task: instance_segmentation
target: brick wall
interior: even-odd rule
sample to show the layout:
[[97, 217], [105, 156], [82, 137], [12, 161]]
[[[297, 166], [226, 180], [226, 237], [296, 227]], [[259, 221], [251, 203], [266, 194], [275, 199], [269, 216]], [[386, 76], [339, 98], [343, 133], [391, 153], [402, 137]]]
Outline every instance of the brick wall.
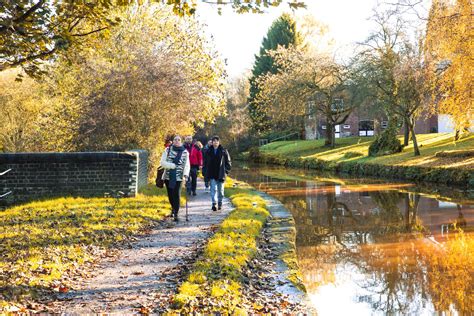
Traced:
[[147, 152], [138, 150], [127, 152], [82, 152], [60, 153], [22, 153], [0, 154], [0, 172], [10, 169], [12, 170], [0, 178], [0, 195], [11, 190], [13, 193], [1, 203], [15, 203], [29, 200], [55, 196], [104, 196], [105, 192], [122, 191], [128, 196], [134, 196], [142, 185], [146, 185], [147, 179]]
[[138, 190], [142, 187], [146, 186], [148, 182], [148, 160], [149, 156], [148, 151], [145, 150], [136, 149], [128, 151], [128, 153], [132, 153], [136, 154], [138, 158], [137, 173], [137, 190]]

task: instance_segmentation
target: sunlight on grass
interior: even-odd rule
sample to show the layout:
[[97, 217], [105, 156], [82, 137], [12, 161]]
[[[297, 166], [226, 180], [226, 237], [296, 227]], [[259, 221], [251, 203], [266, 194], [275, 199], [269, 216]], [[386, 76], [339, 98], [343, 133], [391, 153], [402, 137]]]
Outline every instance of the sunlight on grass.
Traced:
[[[314, 140], [284, 141], [271, 143], [261, 147], [262, 152], [266, 152], [278, 155], [297, 155], [306, 158], [318, 153], [328, 153], [328, 148], [324, 147], [324, 139], [320, 139], [318, 140]], [[336, 148], [331, 151], [337, 152], [340, 147], [347, 149], [361, 146], [363, 149], [363, 144], [369, 145], [374, 138], [372, 137], [350, 137], [346, 138], [337, 139], [336, 144]], [[367, 155], [367, 150], [363, 153]]]
[[[417, 135], [421, 153], [420, 157], [413, 156], [413, 146], [412, 142], [404, 148], [402, 152], [386, 156], [374, 157], [368, 157], [368, 148], [374, 137], [349, 137], [336, 140], [336, 148], [332, 149], [323, 146], [325, 140], [303, 141], [287, 141], [271, 143], [261, 147], [262, 153], [288, 158], [316, 159], [331, 162], [360, 162], [386, 165], [417, 166], [443, 168], [449, 168], [453, 167], [474, 169], [474, 161], [471, 159], [458, 160], [448, 157], [434, 157], [437, 152], [457, 150], [474, 150], [474, 135], [470, 135], [454, 143], [452, 133], [434, 133], [432, 134], [423, 134]], [[403, 140], [402, 135], [398, 139]]]
[[67, 197], [29, 203], [12, 207], [0, 212], [0, 238], [2, 242], [0, 246], [0, 276], [0, 287], [4, 289], [3, 294], [8, 300], [17, 301], [21, 296], [34, 294], [34, 289], [49, 289], [53, 287], [53, 281], [60, 280], [64, 273], [80, 269], [82, 264], [89, 261], [95, 260], [102, 251], [116, 242], [123, 240], [156, 221], [160, 220], [170, 211], [167, 199], [163, 192], [149, 186], [146, 190], [148, 195], [140, 194], [136, 197], [119, 199], [109, 198], [79, 198]]
[[234, 183], [229, 179], [226, 183], [226, 195], [229, 196], [235, 208], [223, 222], [217, 232], [208, 242], [204, 250], [203, 256], [193, 265], [192, 272], [181, 286], [178, 293], [173, 299], [179, 312], [187, 313], [191, 311], [193, 305], [210, 297], [219, 299], [219, 304], [212, 308], [213, 312], [224, 312], [232, 314], [238, 314], [242, 312], [237, 306], [241, 300], [240, 285], [242, 274], [242, 270], [255, 255], [257, 250], [257, 239], [269, 214], [264, 200], [252, 189], [243, 183], [240, 187], [233, 187]]

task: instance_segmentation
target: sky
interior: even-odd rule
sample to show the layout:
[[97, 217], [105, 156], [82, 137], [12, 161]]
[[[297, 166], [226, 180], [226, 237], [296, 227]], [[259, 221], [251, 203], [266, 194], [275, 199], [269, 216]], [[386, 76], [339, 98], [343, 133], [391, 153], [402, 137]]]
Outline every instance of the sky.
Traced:
[[[202, 4], [198, 7], [198, 19], [207, 25], [208, 32], [213, 38], [217, 49], [226, 61], [226, 69], [230, 78], [237, 77], [252, 69], [254, 56], [259, 50], [262, 41], [273, 21], [284, 12], [292, 12], [284, 2], [279, 7], [269, 9], [263, 14], [237, 14], [230, 8], [224, 8], [219, 16], [216, 5]], [[311, 15], [319, 21], [327, 25], [329, 29], [329, 34], [334, 40], [335, 54], [342, 58], [348, 57], [353, 51], [351, 44], [362, 41], [366, 38], [373, 27], [373, 23], [368, 20], [372, 14], [372, 9], [377, 6], [378, 0], [306, 0], [307, 9], [298, 9], [295, 13], [296, 20], [307, 14]]]

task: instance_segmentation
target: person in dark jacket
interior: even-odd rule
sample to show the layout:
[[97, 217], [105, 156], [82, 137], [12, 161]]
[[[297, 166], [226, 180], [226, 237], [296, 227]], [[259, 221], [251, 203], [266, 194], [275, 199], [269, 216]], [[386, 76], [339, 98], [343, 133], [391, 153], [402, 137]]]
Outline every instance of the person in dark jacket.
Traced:
[[206, 167], [206, 154], [208, 150], [208, 149], [212, 147], [212, 140], [209, 140], [202, 150], [203, 161], [202, 172], [204, 179], [205, 187], [205, 191], [208, 192], [209, 192], [210, 184], [208, 179], [206, 179]]
[[206, 173], [205, 177], [210, 183], [212, 210], [214, 211], [221, 210], [224, 193], [224, 183], [227, 176], [231, 169], [231, 160], [227, 150], [220, 145], [220, 140], [218, 136], [214, 136], [212, 139], [212, 147], [210, 147], [206, 153]]

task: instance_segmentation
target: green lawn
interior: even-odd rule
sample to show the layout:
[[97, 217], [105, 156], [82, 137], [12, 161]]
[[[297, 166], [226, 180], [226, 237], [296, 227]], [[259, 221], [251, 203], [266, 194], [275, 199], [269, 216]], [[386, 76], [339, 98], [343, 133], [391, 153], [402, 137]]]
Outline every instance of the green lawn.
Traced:
[[161, 219], [171, 211], [164, 191], [151, 185], [135, 197], [119, 199], [109, 198], [76, 198], [68, 197], [28, 203], [0, 211], [0, 287], [2, 291], [0, 298], [0, 311], [11, 303], [16, 304], [37, 294], [39, 290], [48, 290], [67, 291], [68, 285], [60, 282], [63, 276], [69, 272], [80, 271], [83, 264], [96, 259], [105, 250], [115, 243], [123, 240], [156, 221]]
[[368, 157], [368, 148], [374, 137], [350, 137], [335, 140], [337, 145], [335, 149], [323, 148], [324, 140], [304, 141], [281, 141], [268, 144], [260, 148], [262, 152], [287, 158], [314, 158], [327, 161], [336, 162], [354, 161], [375, 164], [429, 167], [446, 168], [455, 167], [465, 169], [474, 169], [474, 157], [460, 158], [435, 157], [436, 152], [458, 150], [474, 150], [474, 134], [455, 142], [453, 140], [453, 134], [447, 133], [435, 133], [433, 134], [423, 134], [417, 135], [421, 153], [420, 157], [414, 157], [413, 152], [413, 146], [411, 142], [401, 153], [386, 156], [376, 157]]

